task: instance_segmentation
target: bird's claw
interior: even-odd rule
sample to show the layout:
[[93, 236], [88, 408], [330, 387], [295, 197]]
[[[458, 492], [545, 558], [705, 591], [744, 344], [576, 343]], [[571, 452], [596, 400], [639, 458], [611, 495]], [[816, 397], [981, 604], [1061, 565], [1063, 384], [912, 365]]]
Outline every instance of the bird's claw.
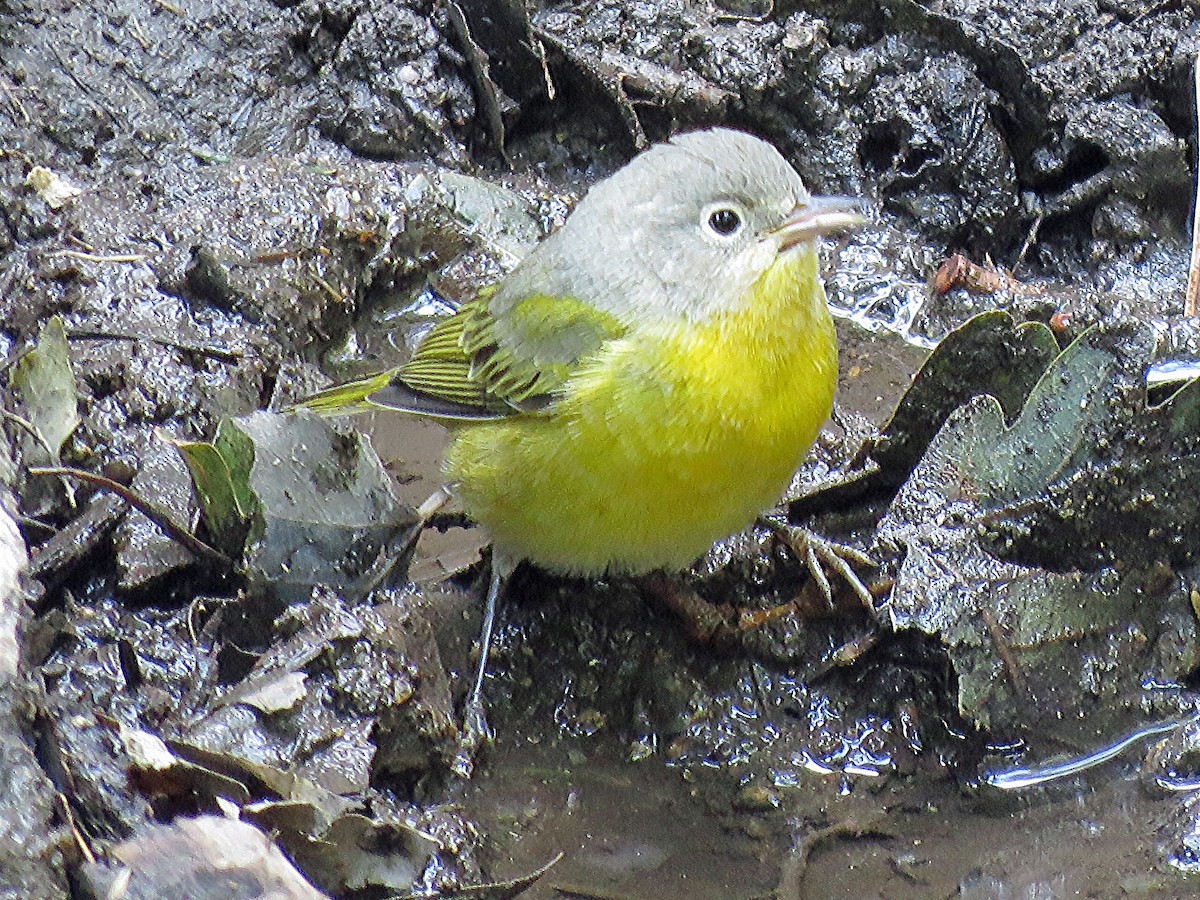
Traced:
[[835, 571], [857, 596], [871, 615], [876, 616], [875, 600], [874, 596], [855, 571], [854, 566], [874, 568], [878, 565], [868, 554], [854, 547], [827, 539], [801, 527], [774, 523], [769, 523], [775, 532], [799, 559], [803, 560], [824, 598], [832, 605], [833, 601], [833, 591], [825, 567]]
[[463, 726], [460, 740], [451, 769], [453, 774], [464, 780], [470, 780], [475, 768], [480, 750], [492, 741], [493, 733], [487, 721], [484, 706], [479, 698], [469, 696], [463, 710]]

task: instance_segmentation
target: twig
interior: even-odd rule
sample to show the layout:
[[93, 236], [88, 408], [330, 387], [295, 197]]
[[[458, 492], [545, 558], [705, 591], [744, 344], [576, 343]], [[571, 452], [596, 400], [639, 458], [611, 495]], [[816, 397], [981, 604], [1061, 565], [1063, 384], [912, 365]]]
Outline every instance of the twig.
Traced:
[[311, 277], [321, 288], [325, 290], [334, 301], [340, 302], [347, 299], [345, 295], [337, 291], [329, 282], [314, 273]]
[[98, 254], [69, 250], [56, 250], [46, 254], [51, 257], [67, 257], [91, 262], [108, 263], [131, 263], [144, 261], [149, 257], [145, 254]]
[[190, 344], [164, 337], [147, 334], [138, 335], [106, 331], [88, 331], [72, 329], [67, 335], [68, 340], [119, 340], [135, 342], [147, 341], [171, 348], [212, 358], [223, 362], [236, 363], [242, 359], [245, 354], [236, 350], [221, 347]]
[[557, 882], [550, 886], [558, 895], [576, 900], [635, 900], [632, 895], [610, 891], [598, 887], [568, 882]]
[[173, 520], [166, 512], [138, 495], [122, 484], [95, 473], [69, 467], [31, 467], [27, 470], [31, 476], [61, 476], [73, 478], [109, 491], [116, 495], [139, 511], [166, 534], [198, 558], [228, 571], [233, 568], [233, 562], [229, 557], [200, 540]]
[[47, 440], [35, 426], [26, 419], [5, 409], [0, 408], [0, 417], [15, 424], [25, 431], [45, 450], [49, 457], [53, 460], [58, 458], [58, 452], [50, 446]]
[[51, 536], [58, 532], [57, 527], [30, 516], [20, 515], [15, 515], [13, 518], [21, 529], [25, 531], [35, 531], [40, 530]]
[[1015, 262], [1010, 270], [1011, 274], [1015, 277], [1018, 270], [1025, 262], [1028, 252], [1031, 248], [1037, 239], [1038, 233], [1044, 220], [1044, 213], [1039, 209], [1029, 230]]
[[[1189, 269], [1188, 283], [1185, 296], [1184, 315], [1192, 318], [1197, 315], [1198, 296], [1200, 296], [1200, 137], [1197, 138], [1197, 192], [1194, 204], [1192, 230], [1192, 248]], [[1198, 134], [1200, 136], [1200, 53], [1198, 53], [1194, 65], [1194, 101], [1196, 106]]]
[[21, 102], [12, 92], [7, 84], [7, 78], [0, 79], [0, 88], [3, 92], [16, 112], [18, 112], [26, 125], [30, 124], [31, 120], [29, 113]]
[[75, 818], [68, 799], [63, 793], [59, 792], [56, 796], [62, 811], [64, 818], [67, 822], [73, 838], [81, 854], [88, 863], [93, 865], [97, 862], [95, 855], [89, 846], [83, 834], [76, 824]]

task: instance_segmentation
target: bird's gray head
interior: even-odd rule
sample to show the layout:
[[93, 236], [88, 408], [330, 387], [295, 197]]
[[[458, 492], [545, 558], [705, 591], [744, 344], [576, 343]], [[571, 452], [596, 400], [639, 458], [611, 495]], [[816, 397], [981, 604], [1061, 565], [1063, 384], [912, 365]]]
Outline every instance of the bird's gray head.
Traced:
[[537, 247], [505, 281], [495, 299], [502, 306], [530, 293], [572, 296], [623, 319], [704, 319], [742, 295], [782, 252], [810, 244], [822, 234], [851, 227], [862, 219], [844, 203], [820, 203], [811, 198], [798, 174], [771, 144], [743, 132], [717, 128], [680, 135], [648, 149], [607, 179], [594, 186], [561, 229]]

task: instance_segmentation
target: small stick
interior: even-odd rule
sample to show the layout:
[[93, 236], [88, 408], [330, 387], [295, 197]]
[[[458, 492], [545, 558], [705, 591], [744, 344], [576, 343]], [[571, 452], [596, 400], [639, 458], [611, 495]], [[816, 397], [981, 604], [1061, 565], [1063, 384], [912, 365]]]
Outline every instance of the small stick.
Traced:
[[13, 423], [30, 435], [34, 440], [48, 455], [52, 459], [58, 459], [58, 452], [50, 446], [47, 440], [36, 426], [26, 419], [5, 409], [0, 408], [0, 418]]
[[1192, 231], [1192, 248], [1189, 269], [1188, 283], [1185, 297], [1184, 316], [1193, 317], [1197, 316], [1198, 297], [1200, 293], [1200, 54], [1197, 55], [1194, 65], [1194, 86], [1198, 125], [1197, 158], [1197, 193], [1194, 203]]
[[51, 257], [65, 257], [85, 261], [101, 263], [132, 263], [144, 261], [148, 258], [146, 254], [99, 254], [70, 250], [58, 250], [47, 253]]
[[150, 334], [130, 334], [112, 331], [97, 331], [72, 329], [67, 334], [68, 340], [115, 340], [135, 342], [146, 341], [182, 351], [195, 354], [225, 362], [236, 363], [242, 359], [244, 354], [240, 351], [223, 347], [192, 344]]
[[171, 538], [183, 546], [197, 558], [228, 571], [233, 568], [233, 561], [224, 554], [203, 542], [173, 520], [166, 513], [118, 482], [94, 473], [69, 467], [31, 467], [27, 470], [31, 476], [58, 476], [74, 478], [109, 491], [134, 507]]

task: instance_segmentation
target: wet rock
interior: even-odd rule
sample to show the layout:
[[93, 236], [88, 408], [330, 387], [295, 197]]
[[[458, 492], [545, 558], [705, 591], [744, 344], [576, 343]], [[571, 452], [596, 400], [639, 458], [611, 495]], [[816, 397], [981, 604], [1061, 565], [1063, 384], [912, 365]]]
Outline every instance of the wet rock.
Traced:
[[24, 592], [19, 579], [28, 561], [26, 547], [7, 508], [9, 500], [4, 496], [0, 501], [0, 681], [17, 675], [20, 658], [19, 634], [28, 613], [24, 603]]
[[909, 61], [914, 48], [885, 44], [886, 50], [880, 56], [872, 90], [852, 118], [859, 120], [862, 135], [857, 144], [858, 157], [879, 186], [885, 206], [904, 211], [928, 235], [949, 245], [978, 244], [994, 247], [1010, 238], [1020, 209], [1016, 171], [1007, 144], [991, 120], [990, 107], [1000, 100], [980, 82], [968, 62], [954, 54], [923, 59], [918, 66]]
[[[25, 125], [52, 106], [46, 129], [28, 128], [32, 141], [23, 146], [31, 153], [60, 151], [85, 164], [173, 164], [190, 147], [216, 153], [254, 154], [297, 151], [307, 143], [305, 128], [317, 90], [288, 48], [293, 25], [274, 3], [248, 2], [229, 9], [206, 6], [154, 15], [139, 4], [119, 2], [47, 12], [39, 2], [20, 2], [9, 5], [0, 35], [0, 51], [6, 71], [21, 73], [14, 98], [26, 112]], [[166, 46], [178, 52], [159, 52]]]
[[0, 771], [4, 772], [0, 789], [0, 893], [32, 900], [56, 900], [70, 896], [63, 865], [70, 852], [67, 834], [61, 824], [53, 788], [34, 755], [30, 739], [30, 708], [26, 691], [17, 674], [21, 655], [19, 641], [28, 613], [19, 577], [26, 562], [26, 548], [7, 509], [7, 497], [0, 506]]

